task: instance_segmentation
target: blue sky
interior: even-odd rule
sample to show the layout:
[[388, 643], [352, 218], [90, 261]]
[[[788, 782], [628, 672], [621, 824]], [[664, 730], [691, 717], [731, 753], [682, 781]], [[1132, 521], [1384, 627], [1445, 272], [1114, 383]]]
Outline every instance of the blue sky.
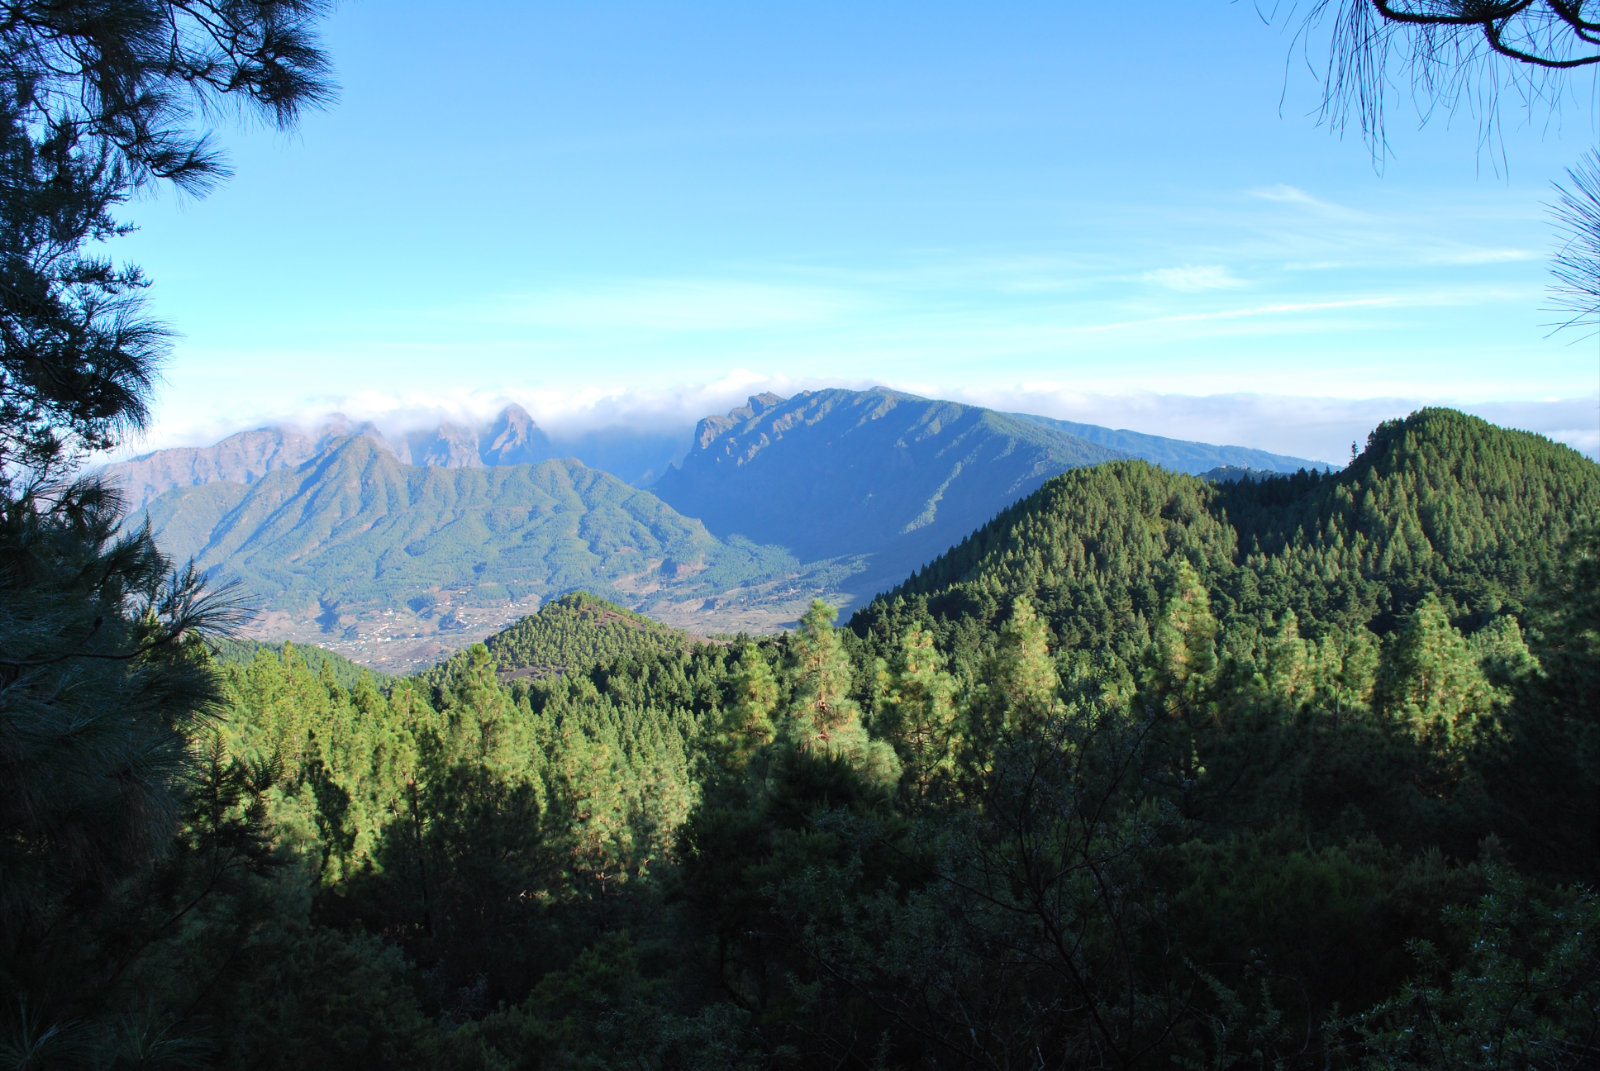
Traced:
[[148, 446], [199, 440], [270, 419], [340, 410], [397, 421], [521, 400], [545, 423], [697, 417], [764, 388], [878, 384], [1158, 433], [1235, 442], [1335, 460], [1376, 420], [1424, 403], [1458, 404], [1595, 449], [1597, 342], [1548, 333], [1549, 185], [1595, 141], [1594, 81], [1585, 74], [1556, 118], [1508, 116], [1502, 154], [1481, 148], [1472, 116], [1426, 124], [1397, 97], [1389, 128], [1392, 156], [1379, 173], [1358, 137], [1336, 138], [1314, 123], [1317, 87], [1282, 26], [1265, 26], [1250, 3], [1198, 0], [1122, 4], [451, 4], [348, 0], [326, 27], [342, 100], [289, 135], [218, 124], [237, 176], [203, 201], [164, 194], [130, 207], [142, 230], [114, 250], [150, 272], [152, 308], [179, 331]]

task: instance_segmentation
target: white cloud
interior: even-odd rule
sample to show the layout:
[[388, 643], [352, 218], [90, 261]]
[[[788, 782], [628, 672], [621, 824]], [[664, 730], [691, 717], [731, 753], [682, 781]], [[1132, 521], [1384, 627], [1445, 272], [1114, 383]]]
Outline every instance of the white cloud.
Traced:
[[517, 401], [526, 407], [540, 425], [554, 433], [575, 435], [591, 429], [618, 426], [658, 429], [682, 427], [686, 433], [703, 417], [720, 414], [745, 403], [750, 396], [770, 391], [785, 397], [820, 385], [864, 387], [872, 385], [867, 381], [825, 380], [759, 372], [735, 367], [712, 381], [655, 388], [650, 387], [557, 389], [539, 388], [511, 392]]
[[1320, 198], [1300, 188], [1286, 184], [1277, 184], [1271, 187], [1254, 189], [1247, 191], [1249, 196], [1262, 200], [1287, 205], [1293, 205], [1313, 209], [1324, 215], [1358, 218], [1367, 218], [1367, 214], [1343, 205]]
[[1246, 284], [1226, 267], [1221, 265], [1201, 265], [1158, 269], [1146, 272], [1140, 277], [1143, 281], [1181, 292], [1192, 292], [1239, 288]]
[[862, 389], [875, 385], [869, 379], [798, 377], [735, 368], [711, 381], [662, 387], [622, 387], [602, 385], [575, 387], [531, 387], [494, 390], [443, 387], [427, 391], [385, 391], [376, 389], [308, 398], [291, 411], [260, 411], [238, 419], [166, 417], [144, 438], [112, 456], [120, 458], [176, 446], [205, 446], [247, 428], [281, 425], [311, 432], [337, 415], [356, 423], [372, 422], [387, 436], [446, 423], [483, 424], [509, 404], [522, 405], [542, 428], [556, 437], [579, 435], [590, 430], [622, 426], [641, 431], [681, 430], [686, 438], [699, 419], [744, 405], [750, 396], [769, 391], [786, 397], [803, 390], [829, 386]]
[[[1244, 446], [1341, 465], [1348, 460], [1351, 442], [1362, 444], [1376, 424], [1433, 404], [1459, 408], [1506, 427], [1532, 431], [1566, 443], [1593, 457], [1600, 453], [1595, 397], [1500, 402], [1462, 401], [1441, 396], [1333, 397], [1262, 393], [1191, 394], [1112, 389], [1095, 390], [1062, 381], [1040, 380], [976, 387], [904, 377], [886, 385], [915, 394], [1194, 441]], [[313, 428], [335, 410], [355, 420], [370, 420], [388, 434], [435, 424], [442, 420], [483, 421], [511, 401], [525, 406], [543, 428], [559, 438], [608, 427], [626, 426], [635, 430], [682, 432], [686, 443], [694, 422], [744, 404], [748, 397], [768, 390], [786, 398], [802, 390], [835, 387], [863, 389], [877, 384], [873, 380], [838, 377], [796, 377], [735, 367], [714, 380], [662, 388], [513, 389], [502, 394], [461, 389], [431, 394], [367, 392], [324, 400], [298, 413], [229, 426], [212, 423], [163, 428], [136, 452], [176, 445], [204, 445], [248, 426], [281, 423]]]

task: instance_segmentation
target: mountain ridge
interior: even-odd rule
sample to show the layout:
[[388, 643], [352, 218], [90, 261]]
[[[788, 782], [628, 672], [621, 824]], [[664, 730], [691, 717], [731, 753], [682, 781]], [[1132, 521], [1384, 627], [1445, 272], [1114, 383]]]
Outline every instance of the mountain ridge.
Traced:
[[874, 554], [866, 586], [894, 583], [1054, 475], [1078, 467], [1134, 456], [1180, 462], [1187, 471], [1202, 472], [1230, 464], [1252, 464], [1257, 470], [1284, 471], [1317, 463], [1240, 447], [1218, 447], [1096, 428], [1114, 446], [1092, 441], [1074, 431], [1092, 426], [1013, 414], [874, 387], [871, 391], [805, 390], [785, 400], [769, 393], [752, 397], [745, 406], [700, 421], [691, 453], [654, 483], [655, 492], [684, 514], [700, 517], [714, 534], [787, 545], [804, 561], [854, 553]]
[[[143, 508], [166, 554], [244, 583], [266, 611], [258, 633], [329, 646], [389, 669], [391, 644], [406, 646], [408, 665], [491, 631], [564, 591], [581, 588], [701, 633], [768, 630], [794, 621], [811, 597], [822, 595], [847, 608], [893, 586], [1059, 472], [1119, 459], [1118, 451], [1076, 435], [1063, 424], [882, 389], [755, 395], [745, 405], [698, 422], [691, 452], [647, 490], [574, 458], [544, 457], [552, 444], [524, 409], [509, 407], [483, 427], [452, 424], [387, 440], [371, 425], [339, 419], [301, 436], [270, 429], [231, 437], [212, 451], [150, 455], [130, 479], [143, 493], [156, 489], [157, 476], [188, 481], [149, 499]], [[1263, 465], [1299, 460], [1144, 437], [1145, 449], [1183, 449], [1194, 464], [1231, 457]]]
[[[274, 469], [297, 467], [338, 438], [358, 433], [379, 442], [405, 463], [428, 467], [494, 467], [570, 457], [642, 487], [653, 486], [698, 450], [771, 409], [824, 392], [803, 391], [787, 399], [768, 391], [751, 397], [745, 405], [677, 427], [620, 423], [558, 435], [541, 428], [524, 407], [510, 402], [482, 424], [466, 424], [446, 419], [427, 427], [386, 434], [370, 421], [358, 422], [335, 412], [308, 427], [277, 424], [232, 433], [212, 445], [165, 448], [103, 466], [102, 472], [121, 489], [129, 509], [137, 509], [167, 490], [216, 482], [249, 483]], [[1030, 423], [1110, 449], [1115, 456], [1138, 456], [1193, 473], [1224, 465], [1276, 472], [1321, 463], [1237, 446], [1217, 446], [1027, 414], [1003, 413], [1006, 417]], [[865, 391], [839, 391], [834, 393], [918, 397], [882, 388]], [[918, 398], [931, 404], [964, 405]]]
[[591, 467], [614, 471], [630, 483], [643, 486], [669, 464], [677, 449], [678, 435], [625, 426], [593, 430], [563, 439], [552, 439], [522, 406], [512, 403], [479, 426], [444, 420], [433, 426], [387, 435], [372, 421], [357, 422], [335, 412], [306, 431], [287, 425], [269, 425], [232, 434], [207, 447], [169, 447], [103, 466], [102, 474], [121, 491], [129, 509], [137, 510], [166, 491], [215, 483], [249, 484], [274, 470], [298, 467], [343, 438], [356, 435], [370, 439], [404, 463], [420, 467], [489, 468], [574, 457]]

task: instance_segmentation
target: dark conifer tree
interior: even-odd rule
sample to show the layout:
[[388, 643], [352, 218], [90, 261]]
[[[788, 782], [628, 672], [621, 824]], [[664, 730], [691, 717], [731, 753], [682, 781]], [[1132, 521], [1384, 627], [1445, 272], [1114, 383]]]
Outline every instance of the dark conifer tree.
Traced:
[[[7, 887], [0, 908], [0, 985], [27, 1009], [5, 1036], [64, 1039], [69, 1027], [106, 1062], [122, 1042], [107, 1016], [121, 998], [109, 983], [130, 973], [104, 964], [85, 928], [110, 896], [126, 896], [177, 833], [187, 777], [197, 771], [196, 731], [218, 695], [211, 674], [188, 643], [198, 631], [228, 618], [227, 600], [207, 595], [192, 571], [173, 570], [144, 530], [122, 531], [116, 495], [75, 473], [86, 452], [111, 445], [144, 426], [166, 331], [141, 310], [142, 274], [94, 255], [89, 245], [123, 231], [113, 210], [140, 186], [170, 183], [198, 193], [226, 172], [195, 120], [211, 102], [236, 98], [282, 126], [329, 95], [325, 63], [310, 32], [324, 5], [317, 0], [277, 0], [248, 4], [138, 0], [97, 3], [0, 3], [0, 812]], [[196, 826], [191, 843], [217, 839]]]

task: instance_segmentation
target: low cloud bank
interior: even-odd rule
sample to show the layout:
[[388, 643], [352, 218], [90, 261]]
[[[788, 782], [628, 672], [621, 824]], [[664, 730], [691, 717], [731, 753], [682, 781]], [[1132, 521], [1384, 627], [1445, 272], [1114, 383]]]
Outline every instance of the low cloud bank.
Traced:
[[[1458, 408], [1504, 426], [1536, 432], [1572, 446], [1591, 457], [1600, 457], [1600, 411], [1595, 397], [1503, 402], [1465, 402], [1447, 398], [1339, 398], [1247, 393], [1191, 395], [1150, 392], [1086, 392], [1058, 383], [1030, 383], [978, 388], [927, 383], [896, 383], [887, 385], [919, 395], [1195, 441], [1245, 446], [1342, 465], [1375, 425], [1433, 404]], [[785, 397], [802, 390], [835, 387], [862, 389], [875, 385], [871, 380], [818, 380], [736, 370], [713, 382], [665, 388], [596, 387], [587, 389], [505, 392], [459, 390], [429, 395], [366, 392], [350, 397], [310, 399], [300, 413], [182, 419], [168, 413], [145, 440], [123, 452], [123, 457], [171, 446], [209, 444], [235, 431], [275, 424], [314, 428], [337, 412], [354, 422], [370, 421], [390, 436], [449, 420], [470, 425], [484, 422], [509, 403], [521, 404], [556, 441], [616, 428], [652, 433], [677, 432], [688, 438], [697, 420], [742, 405], [750, 395], [769, 390]]]
[[955, 393], [951, 397], [1003, 410], [1030, 413], [1208, 443], [1246, 446], [1342, 465], [1349, 460], [1351, 443], [1363, 448], [1367, 434], [1382, 421], [1404, 417], [1418, 409], [1436, 405], [1459, 409], [1501, 426], [1532, 431], [1567, 444], [1594, 458], [1600, 455], [1600, 412], [1595, 397], [1505, 402], [1479, 402], [1440, 398], [1389, 397], [1348, 399], [1266, 394], [1239, 393], [1202, 396], [1154, 393], [1088, 393], [1050, 384]]

